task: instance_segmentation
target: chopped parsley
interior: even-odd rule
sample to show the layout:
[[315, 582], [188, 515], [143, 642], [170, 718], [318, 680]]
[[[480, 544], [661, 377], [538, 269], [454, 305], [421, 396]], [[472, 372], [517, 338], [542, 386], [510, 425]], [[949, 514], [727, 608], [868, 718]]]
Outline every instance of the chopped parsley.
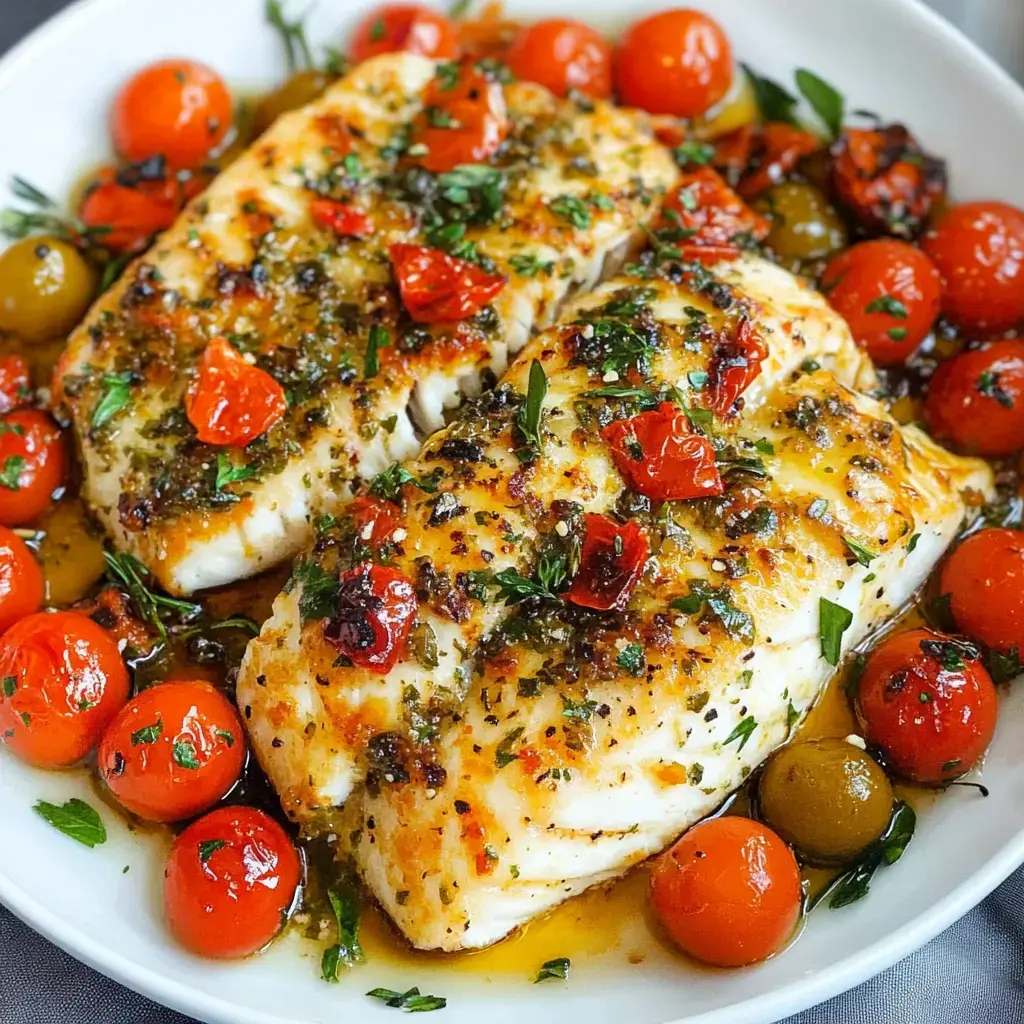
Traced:
[[833, 667], [838, 665], [841, 655], [843, 633], [849, 628], [853, 621], [853, 614], [847, 609], [822, 597], [819, 603], [819, 632], [821, 656]]
[[545, 962], [541, 967], [535, 980], [535, 983], [550, 979], [567, 980], [571, 966], [571, 960], [567, 957], [560, 957]]
[[72, 798], [60, 806], [40, 799], [33, 807], [34, 812], [64, 834], [90, 848], [106, 843], [107, 835], [105, 827], [98, 813], [87, 803], [77, 798]]
[[130, 403], [131, 393], [131, 385], [133, 376], [130, 371], [120, 373], [104, 374], [100, 380], [102, 394], [93, 411], [91, 422], [91, 428], [97, 429], [103, 426]]

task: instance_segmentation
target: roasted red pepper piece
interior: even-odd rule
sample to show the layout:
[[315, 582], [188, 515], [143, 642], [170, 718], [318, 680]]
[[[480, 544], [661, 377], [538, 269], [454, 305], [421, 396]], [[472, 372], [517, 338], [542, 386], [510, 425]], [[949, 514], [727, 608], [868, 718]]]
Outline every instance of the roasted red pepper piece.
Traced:
[[602, 437], [608, 445], [617, 468], [634, 491], [658, 501], [681, 500], [719, 495], [724, 489], [716, 464], [714, 452], [708, 439], [692, 432], [688, 418], [678, 407], [666, 401], [658, 409], [645, 412], [626, 420], [615, 421], [601, 431]]
[[742, 174], [736, 189], [744, 199], [752, 199], [768, 188], [782, 181], [794, 171], [800, 159], [822, 148], [819, 139], [811, 133], [780, 122], [769, 122], [751, 138], [746, 170]]
[[734, 404], [760, 373], [761, 365], [768, 354], [765, 344], [755, 332], [750, 319], [744, 319], [739, 323], [734, 336], [723, 335], [716, 341], [711, 366], [711, 375], [708, 388], [710, 408], [720, 416], [726, 416], [732, 409]]
[[678, 186], [668, 194], [665, 204], [665, 218], [667, 225], [695, 232], [688, 240], [691, 245], [730, 245], [737, 236], [749, 236], [757, 241], [764, 238], [770, 230], [770, 222], [747, 206], [715, 169], [704, 167], [696, 171], [682, 175]]
[[904, 126], [896, 124], [876, 129], [846, 129], [833, 148], [833, 186], [841, 202], [869, 229], [908, 238], [917, 233], [936, 201], [946, 194], [946, 170], [944, 162], [926, 154]]
[[0, 415], [29, 404], [32, 394], [29, 364], [23, 355], [12, 353], [0, 358]]
[[348, 508], [353, 518], [357, 537], [361, 542], [376, 549], [389, 541], [400, 522], [399, 510], [393, 503], [368, 496], [363, 496], [355, 499]]
[[649, 555], [648, 538], [634, 521], [621, 525], [598, 513], [585, 516], [585, 533], [578, 571], [566, 596], [573, 604], [601, 611], [624, 609], [642, 573]]
[[368, 215], [348, 205], [324, 199], [318, 199], [313, 202], [311, 209], [312, 219], [317, 225], [327, 228], [340, 236], [351, 237], [366, 237], [374, 233], [374, 223]]
[[216, 445], [242, 447], [264, 433], [287, 411], [287, 400], [283, 389], [266, 371], [248, 363], [224, 338], [214, 338], [203, 352], [196, 377], [185, 398], [186, 415], [195, 428], [200, 441]]
[[465, 319], [475, 314], [501, 292], [507, 280], [500, 275], [488, 273], [472, 263], [449, 255], [441, 250], [404, 243], [395, 243], [388, 248], [404, 306], [414, 321], [426, 323]]

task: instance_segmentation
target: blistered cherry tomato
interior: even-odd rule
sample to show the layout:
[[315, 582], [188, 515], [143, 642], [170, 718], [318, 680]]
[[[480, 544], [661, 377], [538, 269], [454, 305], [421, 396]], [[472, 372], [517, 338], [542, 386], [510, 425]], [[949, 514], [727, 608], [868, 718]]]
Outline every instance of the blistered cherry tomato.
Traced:
[[360, 541], [376, 549], [389, 541], [401, 522], [399, 509], [391, 502], [368, 496], [362, 496], [355, 499], [347, 509], [354, 519], [356, 534]]
[[126, 161], [139, 162], [160, 154], [175, 168], [187, 169], [199, 166], [224, 139], [233, 124], [233, 102], [223, 79], [212, 69], [196, 61], [171, 59], [157, 62], [136, 73], [118, 92], [112, 114], [111, 129], [116, 150]]
[[644, 412], [627, 420], [616, 420], [600, 432], [609, 448], [615, 465], [633, 490], [657, 501], [679, 500], [720, 495], [725, 490], [715, 462], [715, 453], [707, 438], [693, 433], [687, 416], [676, 406], [670, 403], [662, 403], [658, 409]]
[[318, 199], [313, 202], [311, 209], [312, 220], [319, 226], [324, 227], [343, 237], [366, 237], [374, 233], [374, 222], [368, 215], [349, 205], [324, 199]]
[[580, 22], [557, 17], [533, 23], [520, 29], [505, 56], [505, 61], [518, 79], [541, 84], [557, 95], [565, 97], [572, 89], [597, 98], [607, 98], [611, 93], [612, 46], [599, 32]]
[[1024, 447], [1024, 341], [1006, 340], [992, 343], [981, 349], [965, 352], [941, 364], [932, 377], [924, 408], [924, 417], [932, 434], [938, 439], [969, 453], [988, 456], [1008, 455]]
[[738, 967], [764, 960], [781, 950], [792, 937], [801, 912], [802, 896], [800, 873], [792, 851], [774, 832], [756, 821], [736, 816], [723, 816], [698, 823], [656, 861], [651, 876], [650, 895], [653, 909], [669, 936], [684, 952], [701, 961], [718, 967]]
[[728, 245], [737, 241], [737, 236], [744, 236], [758, 240], [764, 238], [770, 229], [770, 222], [750, 208], [726, 183], [716, 170], [705, 166], [694, 172], [682, 175], [679, 184], [667, 195], [664, 207], [666, 224], [695, 232], [688, 240], [692, 244]]
[[840, 200], [864, 226], [872, 230], [905, 237], [914, 236], [928, 216], [934, 203], [946, 195], [945, 163], [926, 154], [901, 124], [874, 129], [845, 129], [833, 149], [833, 187]]
[[469, 66], [462, 66], [454, 79], [447, 73], [436, 75], [426, 89], [423, 110], [413, 121], [411, 135], [417, 162], [430, 171], [441, 173], [449, 171], [458, 165], [483, 162], [495, 152], [508, 134], [510, 124], [502, 85]]
[[0, 420], [0, 526], [23, 526], [43, 513], [49, 505], [52, 494], [64, 484], [67, 468], [67, 454], [65, 442], [60, 429], [48, 414], [38, 410], [22, 409], [9, 413]]
[[649, 544], [646, 535], [633, 520], [621, 526], [604, 515], [588, 514], [585, 518], [585, 534], [581, 552], [579, 568], [566, 595], [569, 600], [577, 605], [603, 611], [624, 609], [642, 574], [649, 555]]
[[995, 650], [1009, 651], [1015, 647], [1019, 655], [1024, 655], [1024, 535], [1018, 530], [996, 528], [983, 530], [967, 538], [953, 551], [940, 572], [940, 593], [948, 595], [950, 611], [959, 630], [973, 639]]
[[178, 821], [202, 813], [226, 795], [241, 775], [245, 753], [244, 729], [234, 706], [208, 682], [174, 681], [144, 689], [121, 709], [105, 732], [99, 748], [98, 765], [100, 774], [117, 800], [130, 811], [143, 819], [162, 822]]
[[42, 607], [45, 591], [43, 575], [38, 561], [24, 541], [7, 528], [0, 526], [0, 634], [5, 632], [18, 621], [36, 612]]
[[943, 279], [943, 313], [963, 329], [989, 335], [1013, 328], [1024, 321], [1024, 211], [1003, 202], [973, 202], [954, 207], [946, 212], [935, 228], [926, 233], [922, 243], [925, 250], [936, 264]]
[[858, 345], [866, 349], [876, 363], [886, 366], [899, 364], [915, 351], [931, 330], [938, 316], [941, 299], [941, 282], [937, 268], [921, 250], [898, 240], [879, 239], [856, 244], [831, 261], [822, 278], [822, 286], [832, 307], [845, 318]]
[[79, 217], [86, 226], [95, 230], [97, 243], [115, 252], [124, 253], [140, 251], [148, 246], [152, 237], [172, 226], [184, 203], [184, 197], [178, 183], [169, 180], [141, 181], [128, 185], [117, 180], [116, 171], [107, 168], [97, 176], [97, 184], [85, 195]]
[[240, 447], [262, 435], [280, 419], [287, 409], [287, 401], [283, 388], [265, 371], [249, 363], [223, 338], [215, 338], [205, 349], [200, 361], [197, 375], [185, 398], [186, 414], [196, 430], [199, 440], [209, 444]]
[[734, 70], [731, 46], [721, 26], [707, 15], [693, 9], [675, 9], [652, 15], [634, 23], [622, 37], [616, 58], [615, 81], [621, 101], [626, 105], [639, 107], [652, 113], [692, 118], [703, 114], [725, 97], [732, 83]]
[[997, 702], [995, 686], [979, 659], [977, 648], [964, 641], [922, 628], [889, 637], [870, 655], [856, 690], [856, 707], [868, 742], [880, 748], [895, 771], [908, 780], [925, 784], [940, 784], [967, 772], [977, 763], [991, 742], [996, 722]]
[[422, 323], [434, 323], [449, 320], [462, 320], [474, 315], [501, 292], [506, 282], [502, 275], [488, 273], [472, 263], [449, 255], [440, 250], [397, 242], [388, 248], [403, 304], [412, 319]]
[[272, 941], [281, 930], [292, 907], [302, 873], [301, 862], [291, 839], [270, 816], [254, 808], [235, 806], [216, 809], [190, 825], [176, 838], [165, 867], [163, 892], [165, 920], [176, 941], [195, 954], [216, 959], [238, 958], [256, 953]]
[[412, 584], [399, 572], [391, 568], [370, 563], [364, 563], [341, 575], [339, 598], [332, 616], [324, 622], [324, 637], [356, 666], [386, 675], [404, 654], [408, 637], [417, 615], [418, 604]]
[[736, 402], [760, 373], [762, 363], [768, 356], [767, 346], [754, 329], [751, 320], [744, 318], [733, 330], [724, 330], [714, 343], [708, 387], [710, 409], [722, 417], [733, 412]]
[[453, 22], [429, 7], [416, 4], [387, 4], [371, 10], [358, 24], [353, 35], [349, 52], [353, 61], [360, 62], [374, 56], [395, 51], [404, 51], [441, 60], [448, 60], [455, 56], [457, 49], [457, 32]]
[[129, 678], [115, 641], [96, 623], [79, 613], [67, 612], [31, 614], [12, 625], [0, 639], [0, 737], [20, 759], [38, 767], [62, 767], [75, 763], [89, 753], [99, 741], [106, 726], [128, 698]]
[[5, 414], [28, 403], [32, 395], [30, 368], [27, 360], [21, 355], [13, 353], [0, 357], [0, 414]]
[[[760, 130], [746, 136], [751, 142], [743, 164], [744, 170], [736, 189], [743, 198], [752, 199], [771, 186], [779, 184], [795, 170], [801, 158], [815, 152], [822, 147], [817, 137], [811, 133], [780, 122], [768, 122]], [[716, 163], [725, 156], [727, 162], [728, 146], [716, 145], [722, 155], [716, 157]]]

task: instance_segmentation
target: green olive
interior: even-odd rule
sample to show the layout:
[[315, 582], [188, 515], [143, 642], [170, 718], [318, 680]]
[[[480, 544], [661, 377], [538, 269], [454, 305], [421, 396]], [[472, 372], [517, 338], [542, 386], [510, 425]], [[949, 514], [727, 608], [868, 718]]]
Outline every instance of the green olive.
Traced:
[[755, 208], [771, 218], [772, 228], [764, 243], [786, 262], [792, 261], [802, 263], [824, 259], [847, 245], [847, 231], [842, 219], [821, 190], [810, 184], [798, 182], [786, 182], [766, 190], [755, 202]]
[[97, 280], [95, 271], [76, 248], [68, 243], [51, 237], [32, 237], [17, 242], [0, 255], [0, 330], [11, 332], [32, 343], [66, 335], [84, 316], [96, 292]]
[[337, 77], [319, 70], [307, 70], [296, 73], [277, 89], [266, 96], [258, 103], [253, 119], [253, 130], [255, 135], [260, 135], [265, 131], [283, 114], [307, 105], [317, 99]]
[[881, 837], [890, 821], [894, 799], [892, 788], [883, 770], [867, 753], [843, 739], [819, 739], [793, 743], [781, 749], [768, 761], [760, 780], [758, 794], [762, 814], [767, 824], [811, 862], [826, 864], [848, 861]]

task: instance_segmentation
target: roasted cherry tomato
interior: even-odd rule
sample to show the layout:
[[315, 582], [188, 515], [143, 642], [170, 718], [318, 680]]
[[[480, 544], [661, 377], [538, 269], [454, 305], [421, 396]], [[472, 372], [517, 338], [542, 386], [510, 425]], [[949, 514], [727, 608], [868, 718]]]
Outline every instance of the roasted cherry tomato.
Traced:
[[397, 242], [388, 248], [403, 304], [412, 319], [422, 323], [433, 323], [451, 320], [462, 320], [474, 315], [500, 293], [507, 281], [501, 275], [488, 273], [472, 263], [449, 255], [440, 250]]
[[[813, 153], [822, 147], [817, 137], [811, 133], [780, 122], [768, 122], [758, 131], [748, 135], [750, 146], [744, 162], [744, 170], [736, 189], [743, 198], [752, 199], [771, 186], [779, 184], [795, 170], [800, 159]], [[716, 157], [716, 162], [722, 157]]]
[[941, 300], [941, 282], [937, 268], [923, 252], [907, 243], [895, 240], [880, 239], [858, 243], [833, 259], [823, 275], [821, 285], [832, 307], [845, 318], [858, 345], [868, 351], [874, 361], [883, 366], [899, 364], [915, 351], [931, 330], [938, 316]]
[[602, 437], [609, 447], [615, 464], [632, 490], [658, 501], [680, 500], [721, 495], [724, 489], [716, 464], [714, 451], [707, 438], [693, 433], [687, 416], [676, 406], [670, 403], [662, 403], [658, 409], [644, 412], [627, 420], [616, 420], [601, 431]]
[[11, 527], [23, 526], [43, 513], [50, 504], [51, 496], [64, 483], [67, 469], [67, 453], [64, 439], [57, 425], [48, 414], [38, 410], [22, 409], [9, 413], [0, 420], [0, 524]]
[[652, 15], [633, 24], [622, 37], [616, 59], [614, 81], [623, 104], [639, 107], [652, 113], [691, 118], [704, 114], [726, 96], [732, 83], [734, 70], [731, 46], [721, 26], [705, 14], [691, 9], [675, 9]]
[[207, 66], [194, 61], [171, 59], [157, 62], [141, 70], [122, 87], [114, 101], [111, 126], [116, 151], [128, 161], [140, 162], [160, 154], [175, 168], [188, 169], [200, 165], [225, 138], [233, 123], [233, 104], [229, 91], [220, 76]]
[[283, 388], [265, 371], [250, 364], [223, 338], [215, 338], [204, 350], [195, 380], [186, 395], [185, 406], [188, 418], [196, 429], [200, 441], [215, 445], [241, 447], [265, 433], [285, 414], [287, 401]]
[[403, 656], [409, 634], [417, 616], [418, 604], [412, 585], [400, 572], [388, 567], [366, 562], [341, 575], [339, 597], [332, 616], [324, 622], [324, 638], [340, 650], [355, 666], [384, 674], [388, 673]]
[[588, 514], [585, 518], [585, 533], [578, 570], [566, 595], [569, 600], [577, 605], [602, 611], [623, 611], [642, 574], [649, 555], [649, 545], [646, 535], [633, 520], [621, 526], [604, 515]]
[[291, 909], [302, 874], [301, 862], [292, 840], [268, 814], [251, 807], [234, 806], [216, 809], [190, 825], [176, 839], [168, 857], [164, 875], [164, 917], [174, 938], [189, 951], [209, 958], [224, 959], [244, 957], [262, 950], [281, 930]]
[[390, 541], [401, 520], [399, 509], [391, 502], [368, 496], [362, 496], [355, 499], [348, 507], [348, 511], [353, 517], [357, 537], [363, 543], [375, 549]]
[[745, 318], [739, 322], [734, 332], [724, 331], [714, 344], [708, 388], [710, 408], [721, 417], [733, 412], [736, 402], [760, 373], [761, 365], [768, 354], [766, 345], [754, 329], [752, 322]]
[[1007, 652], [1015, 649], [1018, 655], [1024, 655], [1024, 535], [1019, 530], [995, 528], [983, 530], [967, 538], [953, 551], [941, 571], [940, 592], [948, 596], [950, 611], [958, 628], [973, 639], [995, 650]]
[[177, 182], [167, 180], [135, 182], [129, 185], [118, 180], [115, 171], [107, 168], [98, 175], [96, 185], [85, 196], [80, 212], [81, 222], [95, 231], [97, 243], [115, 252], [122, 253], [135, 252], [146, 248], [154, 235], [166, 230], [173, 225], [184, 203], [184, 196]]
[[127, 700], [130, 682], [116, 642], [92, 620], [73, 611], [31, 614], [10, 627], [0, 639], [0, 737], [19, 758], [38, 767], [63, 767], [79, 761], [98, 743], [106, 726]]
[[678, 186], [669, 193], [664, 204], [664, 218], [669, 225], [695, 232], [688, 240], [691, 244], [730, 245], [737, 241], [737, 235], [760, 240], [771, 230], [769, 222], [746, 205], [715, 170], [707, 166], [693, 172], [682, 175]]
[[653, 909], [669, 936], [684, 952], [703, 962], [720, 967], [738, 967], [767, 959], [784, 947], [794, 933], [801, 912], [802, 893], [799, 869], [790, 848], [766, 826], [747, 818], [726, 816], [699, 822], [656, 861], [651, 876], [650, 895]]
[[966, 641], [921, 628], [889, 637], [869, 657], [856, 691], [856, 707], [868, 742], [880, 748], [896, 772], [913, 782], [939, 785], [965, 773], [977, 763], [991, 742], [997, 716], [997, 695], [990, 676], [981, 663], [978, 649]]
[[447, 72], [437, 75], [428, 86], [425, 94], [423, 111], [413, 121], [411, 135], [416, 162], [434, 173], [448, 172], [458, 165], [483, 162], [495, 152], [508, 134], [510, 124], [502, 85], [469, 66], [462, 66], [454, 79]]
[[565, 96], [571, 91], [578, 91], [596, 98], [607, 98], [611, 93], [612, 46], [599, 32], [580, 22], [557, 17], [533, 23], [520, 29], [505, 56], [505, 61], [518, 79], [541, 84], [556, 95]]
[[0, 526], [0, 633], [4, 633], [18, 621], [36, 612], [42, 607], [45, 591], [44, 581], [39, 562], [24, 542], [9, 529]]
[[366, 237], [374, 233], [374, 222], [368, 215], [349, 205], [323, 199], [313, 201], [311, 212], [314, 223], [344, 237]]
[[833, 187], [841, 202], [870, 230], [905, 237], [914, 236], [927, 218], [934, 203], [944, 197], [946, 189], [945, 163], [924, 153], [917, 142], [901, 124], [873, 129], [846, 129], [833, 148]]
[[12, 353], [0, 357], [0, 414], [5, 414], [28, 403], [32, 395], [30, 368], [27, 360], [21, 355]]
[[949, 209], [934, 228], [925, 234], [922, 245], [936, 264], [943, 279], [943, 313], [960, 327], [988, 335], [1011, 329], [1024, 321], [1024, 211], [1002, 202], [971, 202]]
[[173, 681], [149, 687], [130, 700], [118, 713], [104, 734], [99, 748], [98, 765], [100, 774], [117, 800], [132, 813], [146, 820], [165, 822], [179, 821], [200, 814], [225, 796], [240, 777], [246, 753], [243, 726], [233, 705], [208, 682]]
[[965, 352], [941, 364], [932, 378], [924, 408], [924, 417], [932, 434], [938, 439], [969, 453], [987, 456], [1008, 455], [1024, 447], [1024, 341], [1006, 340], [992, 343], [981, 349]]
[[429, 7], [416, 4], [387, 4], [371, 10], [358, 24], [353, 35], [349, 50], [352, 60], [358, 62], [382, 54], [397, 51], [404, 51], [441, 60], [451, 60], [457, 53], [457, 30], [450, 20]]

